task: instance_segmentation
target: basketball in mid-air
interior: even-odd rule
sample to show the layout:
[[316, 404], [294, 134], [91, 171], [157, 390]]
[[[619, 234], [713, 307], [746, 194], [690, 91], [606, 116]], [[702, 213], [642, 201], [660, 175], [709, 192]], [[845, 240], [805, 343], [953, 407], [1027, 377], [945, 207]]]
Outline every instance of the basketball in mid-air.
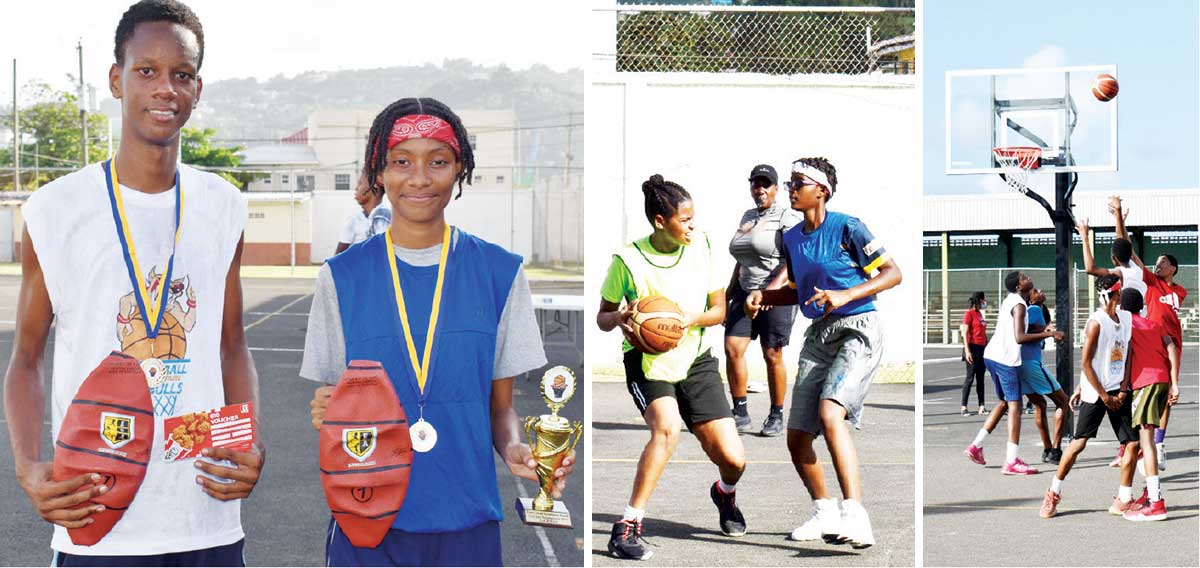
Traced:
[[1119, 91], [1119, 85], [1116, 79], [1112, 75], [1106, 74], [1101, 74], [1097, 76], [1092, 85], [1092, 94], [1100, 101], [1107, 102], [1115, 98]]
[[660, 354], [670, 350], [677, 346], [686, 330], [684, 323], [682, 310], [673, 302], [663, 296], [648, 296], [638, 301], [630, 320], [633, 331], [629, 336], [630, 342], [636, 350], [646, 354]]

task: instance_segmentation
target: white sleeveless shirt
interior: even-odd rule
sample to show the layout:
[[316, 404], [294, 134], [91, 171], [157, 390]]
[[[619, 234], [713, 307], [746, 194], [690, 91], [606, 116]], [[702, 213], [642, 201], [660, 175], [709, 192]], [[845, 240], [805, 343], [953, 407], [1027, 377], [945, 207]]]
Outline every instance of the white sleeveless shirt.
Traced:
[[[220, 360], [220, 341], [226, 276], [248, 216], [246, 201], [239, 191], [220, 177], [180, 165], [183, 206], [180, 235], [170, 282], [163, 282], [175, 232], [174, 209], [177, 189], [150, 195], [123, 186], [120, 191], [140, 269], [150, 297], [156, 301], [163, 292], [169, 294], [159, 334], [172, 336], [153, 345], [164, 371], [150, 391], [154, 402], [156, 439], [163, 438], [163, 418], [223, 406], [225, 401]], [[103, 168], [98, 162], [37, 189], [21, 210], [40, 264], [55, 317], [51, 403], [52, 436], [56, 439], [67, 409], [83, 380], [110, 351], [122, 351], [143, 360], [151, 350], [139, 314], [110, 205]], [[72, 544], [65, 529], [55, 526], [52, 549], [80, 555], [150, 555], [201, 549], [230, 544], [243, 538], [239, 501], [222, 502], [206, 495], [194, 480], [198, 472], [189, 460], [164, 463], [162, 444], [155, 442], [144, 482], [124, 516], [100, 542], [88, 548]]]
[[1024, 299], [1018, 293], [1010, 293], [1003, 301], [998, 310], [998, 317], [994, 332], [985, 348], [984, 357], [1006, 366], [1017, 367], [1021, 366], [1020, 347], [1016, 339], [1013, 310], [1019, 305], [1023, 306], [1027, 305]]
[[1143, 269], [1135, 265], [1127, 267], [1117, 265], [1116, 270], [1121, 274], [1122, 280], [1122, 289], [1127, 288], [1131, 288], [1137, 290], [1141, 293], [1143, 300], [1143, 307], [1139, 314], [1145, 318], [1148, 313], [1146, 303], [1147, 286], [1143, 277]]
[[[1098, 310], [1089, 317], [1088, 322], [1096, 321], [1099, 326], [1099, 335], [1092, 360], [1084, 363], [1090, 364], [1102, 387], [1107, 392], [1120, 388], [1128, 360], [1128, 351], [1132, 328], [1132, 317], [1129, 312], [1119, 309], [1115, 312], [1119, 321], [1115, 321], [1103, 310]], [[1080, 378], [1081, 398], [1084, 402], [1095, 404], [1100, 395], [1091, 385], [1081, 370]]]

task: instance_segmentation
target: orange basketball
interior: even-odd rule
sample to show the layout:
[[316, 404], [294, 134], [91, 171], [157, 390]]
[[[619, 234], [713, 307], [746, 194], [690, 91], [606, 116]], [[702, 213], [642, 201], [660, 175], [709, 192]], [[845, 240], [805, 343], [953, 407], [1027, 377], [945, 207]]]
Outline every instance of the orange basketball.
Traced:
[[1095, 79], [1092, 86], [1092, 93], [1099, 101], [1106, 102], [1111, 100], [1116, 97], [1119, 91], [1119, 85], [1116, 79], [1112, 75], [1106, 74], [1100, 74]]
[[155, 338], [150, 338], [146, 335], [145, 328], [141, 315], [135, 313], [130, 319], [133, 330], [130, 334], [121, 338], [122, 352], [139, 360], [154, 358], [169, 360], [183, 359], [186, 355], [187, 340], [182, 324], [170, 313], [165, 313], [158, 334]]
[[648, 354], [660, 354], [670, 350], [677, 346], [687, 329], [683, 324], [683, 312], [675, 303], [664, 297], [655, 295], [643, 298], [637, 303], [630, 321], [633, 331], [629, 337], [631, 343], [638, 351]]

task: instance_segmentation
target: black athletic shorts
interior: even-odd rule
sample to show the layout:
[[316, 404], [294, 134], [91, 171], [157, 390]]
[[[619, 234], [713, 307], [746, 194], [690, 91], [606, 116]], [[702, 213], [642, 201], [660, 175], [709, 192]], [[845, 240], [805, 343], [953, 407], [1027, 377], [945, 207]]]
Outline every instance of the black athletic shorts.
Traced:
[[[1119, 442], [1123, 445], [1138, 440], [1138, 436], [1132, 427], [1132, 396], [1127, 394], [1123, 404], [1118, 410], [1110, 410], [1099, 399], [1094, 403], [1082, 402], [1077, 415], [1074, 438], [1096, 438], [1100, 426], [1106, 416]], [[1107, 392], [1111, 396], [1116, 396], [1120, 391], [1115, 390]]]
[[630, 350], [623, 355], [628, 389], [639, 411], [644, 414], [650, 403], [659, 398], [669, 396], [676, 399], [682, 419], [690, 431], [694, 425], [717, 419], [733, 417], [725, 394], [725, 388], [720, 376], [718, 360], [707, 350], [694, 360], [685, 379], [675, 383], [646, 379], [641, 367], [641, 352]]
[[753, 320], [745, 314], [744, 305], [749, 293], [735, 283], [732, 293], [727, 299], [725, 325], [725, 336], [748, 337], [752, 340], [759, 339], [763, 348], [780, 348], [788, 346], [797, 309], [796, 305], [774, 306], [766, 311], [761, 311]]

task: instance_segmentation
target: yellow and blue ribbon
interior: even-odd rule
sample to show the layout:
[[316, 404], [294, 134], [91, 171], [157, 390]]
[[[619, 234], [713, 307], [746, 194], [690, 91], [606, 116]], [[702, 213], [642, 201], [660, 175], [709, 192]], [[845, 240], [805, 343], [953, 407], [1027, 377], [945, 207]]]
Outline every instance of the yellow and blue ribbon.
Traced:
[[175, 252], [180, 237], [183, 202], [183, 195], [178, 169], [175, 175], [176, 200], [175, 205], [175, 219], [176, 231], [164, 278], [159, 288], [159, 296], [157, 302], [152, 302], [149, 292], [141, 275], [134, 244], [124, 210], [117, 173], [112, 159], [103, 163], [110, 206], [128, 275], [133, 287], [138, 308], [144, 323], [147, 337], [155, 338], [159, 332], [169, 294], [168, 288], [171, 282]]
[[411, 364], [415, 374], [420, 398], [424, 399], [431, 359], [431, 353], [439, 314], [451, 237], [450, 225], [446, 223], [443, 237], [438, 272], [424, 349], [423, 357], [418, 360], [414, 340], [409, 322], [402, 289], [400, 284], [393, 244], [389, 231], [385, 231], [386, 250], [392, 279], [393, 290]]

